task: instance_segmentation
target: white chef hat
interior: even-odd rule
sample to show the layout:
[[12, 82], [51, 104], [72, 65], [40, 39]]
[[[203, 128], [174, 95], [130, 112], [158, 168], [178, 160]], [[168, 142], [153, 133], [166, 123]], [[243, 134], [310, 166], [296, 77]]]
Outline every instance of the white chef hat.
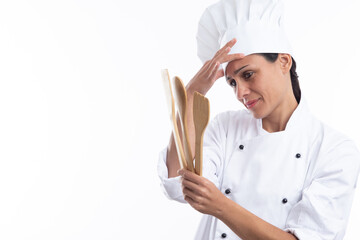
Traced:
[[[201, 17], [198, 26], [197, 39], [198, 55], [203, 63], [213, 57], [217, 51], [233, 38], [237, 39], [236, 44], [231, 49], [230, 53], [243, 53], [247, 55], [255, 53], [287, 53], [292, 55], [292, 50], [289, 42], [284, 30], [283, 21], [284, 8], [281, 0], [220, 0], [220, 1], [208, 7]], [[222, 65], [225, 71], [227, 63]]]

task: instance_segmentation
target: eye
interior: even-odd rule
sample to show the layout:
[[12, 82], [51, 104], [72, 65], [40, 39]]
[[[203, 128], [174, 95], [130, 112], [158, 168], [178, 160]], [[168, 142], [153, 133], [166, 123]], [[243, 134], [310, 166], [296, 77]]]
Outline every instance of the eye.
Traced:
[[237, 86], [236, 85], [236, 81], [233, 79], [229, 81], [229, 85], [233, 87]]
[[244, 71], [243, 76], [245, 79], [249, 79], [253, 74], [253, 72], [245, 72]]

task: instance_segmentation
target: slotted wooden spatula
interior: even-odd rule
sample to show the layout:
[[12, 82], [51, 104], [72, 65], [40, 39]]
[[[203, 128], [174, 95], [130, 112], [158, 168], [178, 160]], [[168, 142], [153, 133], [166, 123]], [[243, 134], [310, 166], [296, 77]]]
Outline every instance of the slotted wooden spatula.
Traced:
[[172, 129], [179, 160], [181, 168], [187, 168], [187, 164], [185, 160], [183, 149], [179, 135], [175, 114], [175, 110], [174, 97], [173, 97], [171, 84], [169, 74], [167, 69], [163, 69], [161, 72], [162, 73], [162, 77], [165, 93], [167, 103], [168, 107], [169, 115], [171, 122]]
[[196, 137], [195, 144], [195, 172], [200, 176], [202, 176], [203, 161], [202, 157], [203, 149], [203, 138], [204, 132], [209, 121], [210, 111], [210, 106], [209, 101], [206, 97], [201, 94], [197, 92], [194, 93], [193, 106], [193, 115], [195, 130]]
[[193, 160], [190, 146], [189, 142], [186, 119], [187, 99], [187, 95], [186, 90], [181, 79], [179, 77], [175, 76], [172, 80], [173, 80], [174, 93], [175, 97], [175, 101], [179, 112], [181, 125], [182, 133], [182, 142], [184, 150], [188, 170], [195, 172], [194, 169]]

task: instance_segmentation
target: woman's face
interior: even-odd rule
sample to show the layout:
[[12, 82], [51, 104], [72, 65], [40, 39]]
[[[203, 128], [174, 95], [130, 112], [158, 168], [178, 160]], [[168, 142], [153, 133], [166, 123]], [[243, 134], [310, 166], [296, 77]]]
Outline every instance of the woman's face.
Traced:
[[244, 58], [232, 61], [227, 65], [225, 74], [227, 82], [233, 89], [238, 100], [242, 102], [246, 108], [250, 110], [255, 118], [265, 118], [280, 106], [285, 106], [289, 91], [292, 91], [289, 70], [291, 66], [291, 56], [287, 54], [279, 54], [278, 59], [273, 63], [266, 60], [262, 55], [252, 54], [244, 57]]

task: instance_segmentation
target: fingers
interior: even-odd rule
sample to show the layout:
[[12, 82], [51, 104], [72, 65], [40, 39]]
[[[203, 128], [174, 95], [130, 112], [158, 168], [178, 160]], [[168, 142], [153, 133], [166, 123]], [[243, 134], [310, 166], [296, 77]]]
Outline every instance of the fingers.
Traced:
[[214, 65], [219, 63], [220, 64], [227, 62], [228, 62], [245, 57], [246, 56], [242, 53], [228, 54], [233, 46], [235, 45], [236, 41], [236, 39], [234, 38], [227, 43], [220, 49], [216, 52], [215, 56], [210, 60], [206, 61], [204, 65], [203, 64], [203, 68], [207, 68], [208, 71], [212, 69], [213, 69]]
[[196, 193], [191, 190], [187, 188], [184, 188], [183, 190], [183, 194], [185, 198], [186, 196], [191, 198], [193, 201], [198, 202], [199, 202], [199, 200], [200, 196], [196, 194]]
[[236, 39], [235, 38], [231, 40], [225, 44], [222, 48], [218, 50], [214, 57], [221, 56], [219, 55], [227, 54], [235, 44], [236, 43]]
[[184, 199], [195, 209], [201, 212], [203, 212], [200, 204], [195, 201], [190, 197], [188, 196], [184, 196]]
[[184, 190], [185, 188], [190, 189], [192, 191], [197, 192], [201, 192], [202, 190], [200, 186], [199, 185], [184, 178], [182, 178], [182, 186]]
[[201, 198], [202, 198], [200, 192], [201, 194], [202, 190], [200, 186], [184, 178], [182, 178], [182, 191], [185, 198], [186, 199], [187, 197], [191, 199], [192, 203], [193, 202], [199, 203]]
[[233, 46], [235, 45], [237, 39], [233, 39], [224, 45], [220, 50], [216, 52], [215, 56], [211, 59], [205, 62], [205, 63], [202, 67], [190, 81], [187, 86], [187, 89], [191, 89], [191, 93], [192, 92], [196, 91], [204, 95], [208, 92], [208, 90], [212, 87], [216, 80], [225, 75], [223, 69], [219, 69], [220, 64], [244, 57], [244, 54], [239, 53], [235, 54], [228, 54]]
[[223, 69], [219, 69], [216, 73], [215, 79], [219, 79], [219, 78], [224, 76], [225, 74]]
[[180, 169], [178, 172], [179, 175], [183, 177], [183, 178], [196, 184], [199, 184], [202, 180], [203, 178], [192, 172], [188, 170], [184, 169]]
[[237, 53], [233, 54], [230, 54], [225, 56], [218, 60], [220, 63], [229, 62], [235, 60], [244, 58], [246, 56], [242, 53]]
[[201, 206], [205, 206], [208, 201], [207, 202], [207, 198], [205, 198], [197, 193], [197, 192], [191, 190], [191, 189], [184, 187], [183, 190], [184, 199], [193, 207], [197, 210], [201, 210], [200, 209]]
[[230, 47], [231, 48], [236, 44], [237, 40], [238, 39], [234, 38], [233, 39], [226, 43], [224, 47]]
[[196, 203], [193, 199], [188, 196], [184, 196], [184, 199], [188, 202], [190, 202], [188, 203], [192, 206], [196, 204]]
[[211, 78], [216, 80], [219, 78], [216, 78], [217, 72], [219, 69], [220, 63], [219, 62], [215, 62], [217, 63], [215, 64], [213, 69], [212, 70], [212, 71], [210, 75]]
[[214, 69], [217, 69], [220, 64], [219, 62], [214, 59], [211, 60], [210, 59], [206, 70], [208, 73], [212, 73]]
[[[230, 62], [234, 60], [241, 59], [245, 57], [245, 54], [242, 53], [228, 54], [233, 46], [235, 45], [236, 41], [236, 39], [234, 38], [223, 46], [222, 48], [218, 50], [214, 57], [211, 60], [207, 61], [205, 65], [207, 66], [207, 72], [211, 71], [211, 76], [215, 78], [215, 80], [225, 75], [221, 72], [218, 72], [218, 65], [222, 64], [226, 62]], [[216, 71], [214, 73], [214, 69], [215, 67]]]

